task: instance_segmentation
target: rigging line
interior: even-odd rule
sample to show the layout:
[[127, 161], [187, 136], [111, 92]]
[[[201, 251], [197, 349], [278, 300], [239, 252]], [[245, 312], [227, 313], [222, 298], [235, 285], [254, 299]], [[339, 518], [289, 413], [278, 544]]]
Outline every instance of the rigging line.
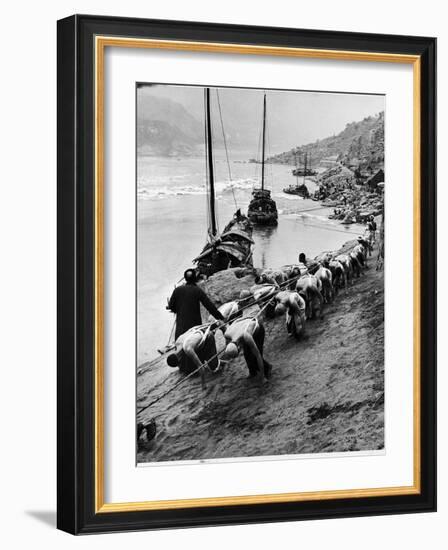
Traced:
[[210, 203], [209, 199], [210, 195], [209, 185], [208, 166], [207, 162], [208, 154], [207, 128], [206, 117], [207, 119], [205, 100], [203, 105], [204, 125], [204, 135], [205, 155], [204, 160], [205, 158], [205, 169], [206, 191], [205, 195], [206, 205], [207, 229], [207, 241], [209, 241], [209, 229], [211, 224]]
[[359, 235], [359, 232], [355, 232], [351, 231], [327, 227], [323, 225], [317, 225], [309, 223], [306, 224], [307, 227], [312, 227], [329, 231], [331, 231], [343, 233], [348, 235], [352, 234], [353, 235]]
[[238, 209], [238, 205], [236, 199], [235, 193], [232, 181], [232, 177], [230, 164], [228, 152], [227, 143], [224, 127], [221, 107], [218, 88], [216, 89], [216, 93], [218, 106], [221, 125], [222, 132], [227, 164], [228, 171], [229, 177], [229, 181], [231, 188], [233, 199], [235, 204], [235, 208]]

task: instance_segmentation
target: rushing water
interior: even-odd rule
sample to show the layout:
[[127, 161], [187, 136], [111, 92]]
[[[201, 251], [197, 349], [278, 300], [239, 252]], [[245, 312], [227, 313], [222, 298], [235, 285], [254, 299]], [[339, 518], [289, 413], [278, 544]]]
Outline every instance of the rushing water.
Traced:
[[[205, 192], [205, 161], [201, 158], [169, 158], [139, 157], [137, 168], [137, 300], [137, 321], [138, 325], [137, 360], [139, 364], [156, 356], [156, 350], [167, 343], [174, 316], [165, 309], [167, 299], [186, 268], [191, 267], [193, 258], [199, 254], [205, 243], [207, 227], [207, 198]], [[327, 218], [330, 209], [320, 207], [319, 203], [283, 193], [282, 189], [295, 182], [290, 166], [266, 165], [267, 185], [271, 190], [279, 211], [279, 222], [276, 228], [255, 228], [253, 238], [255, 242], [254, 253], [254, 266], [259, 267], [279, 267], [285, 264], [296, 262], [299, 252], [305, 252], [307, 256], [312, 257], [325, 250], [334, 250], [364, 230], [361, 226], [344, 226]], [[230, 219], [238, 206], [243, 212], [247, 211], [253, 185], [258, 183], [261, 169], [260, 165], [239, 161], [230, 162], [232, 183], [229, 183], [228, 165], [218, 153], [215, 167], [216, 179], [218, 220], [221, 230]], [[315, 188], [314, 183], [307, 179], [306, 183], [311, 193]]]

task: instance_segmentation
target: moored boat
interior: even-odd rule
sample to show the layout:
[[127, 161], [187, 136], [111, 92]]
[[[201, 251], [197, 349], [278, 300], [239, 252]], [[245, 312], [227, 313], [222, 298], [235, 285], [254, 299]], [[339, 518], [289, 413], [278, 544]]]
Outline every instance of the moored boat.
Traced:
[[207, 235], [207, 241], [201, 253], [193, 260], [196, 264], [200, 274], [207, 277], [218, 271], [234, 267], [252, 266], [252, 246], [254, 242], [252, 238], [252, 225], [247, 217], [242, 214], [239, 208], [235, 213], [232, 220], [227, 224], [222, 232], [218, 231], [217, 218], [215, 204], [215, 189], [212, 128], [210, 108], [210, 88], [205, 88], [204, 92], [207, 176], [208, 212], [209, 221]]
[[[296, 160], [296, 169], [292, 171], [293, 174], [296, 178], [296, 185], [292, 184], [282, 190], [284, 193], [289, 194], [300, 196], [304, 198], [309, 198], [310, 194], [308, 189], [305, 183], [305, 176], [316, 175], [316, 172], [307, 167], [308, 156], [305, 152], [304, 168], [297, 168], [297, 157]], [[299, 176], [303, 176], [303, 181], [300, 185], [298, 180]]]
[[304, 161], [304, 165], [301, 167], [299, 167], [296, 162], [296, 168], [292, 170], [292, 174], [297, 177], [308, 177], [317, 175], [317, 171], [312, 169], [311, 164], [311, 154], [305, 153]]
[[254, 188], [252, 194], [252, 199], [248, 208], [248, 217], [251, 222], [256, 225], [278, 225], [278, 213], [275, 201], [272, 199], [270, 190], [265, 188], [265, 154], [266, 132], [266, 94], [265, 92], [263, 103], [263, 124], [262, 137], [261, 184], [260, 188]]
[[288, 187], [283, 189], [283, 193], [301, 196], [304, 198], [309, 198], [310, 196], [309, 190], [305, 184], [300, 184], [302, 185], [291, 185]]

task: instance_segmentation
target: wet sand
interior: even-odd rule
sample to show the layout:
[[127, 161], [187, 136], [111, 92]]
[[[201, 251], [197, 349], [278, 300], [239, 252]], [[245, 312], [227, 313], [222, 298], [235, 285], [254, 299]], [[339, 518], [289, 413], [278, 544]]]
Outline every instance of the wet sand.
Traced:
[[[265, 321], [266, 334], [265, 356], [273, 365], [272, 378], [262, 384], [247, 377], [247, 368], [242, 357], [230, 362], [225, 370], [217, 374], [207, 373], [207, 389], [202, 390], [199, 378], [192, 378], [137, 417], [144, 422], [156, 417], [158, 434], [151, 442], [140, 439], [137, 458], [139, 463], [149, 462], [247, 457], [310, 453], [377, 450], [384, 448], [384, 293], [383, 272], [375, 270], [377, 248], [369, 261], [369, 266], [346, 292], [340, 291], [333, 303], [325, 306], [325, 319], [309, 321], [307, 325], [309, 340], [298, 342], [287, 335], [283, 317]], [[151, 401], [181, 379], [177, 369], [171, 369], [161, 360], [149, 367], [142, 364], [138, 378], [138, 409]], [[223, 300], [233, 292], [231, 284], [224, 292]], [[210, 284], [209, 291], [212, 295], [218, 290]], [[218, 337], [218, 350], [223, 340]]]

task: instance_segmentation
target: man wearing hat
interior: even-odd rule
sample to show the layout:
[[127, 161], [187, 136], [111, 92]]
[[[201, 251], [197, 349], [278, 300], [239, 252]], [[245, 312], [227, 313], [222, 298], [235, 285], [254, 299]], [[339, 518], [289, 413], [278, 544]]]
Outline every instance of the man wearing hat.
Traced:
[[175, 338], [177, 338], [191, 328], [202, 324], [200, 305], [203, 305], [215, 319], [223, 321], [224, 319], [222, 315], [213, 303], [202, 289], [196, 285], [197, 278], [195, 269], [191, 268], [186, 270], [184, 274], [185, 284], [175, 288], [169, 301], [167, 308], [176, 314], [176, 325]]

